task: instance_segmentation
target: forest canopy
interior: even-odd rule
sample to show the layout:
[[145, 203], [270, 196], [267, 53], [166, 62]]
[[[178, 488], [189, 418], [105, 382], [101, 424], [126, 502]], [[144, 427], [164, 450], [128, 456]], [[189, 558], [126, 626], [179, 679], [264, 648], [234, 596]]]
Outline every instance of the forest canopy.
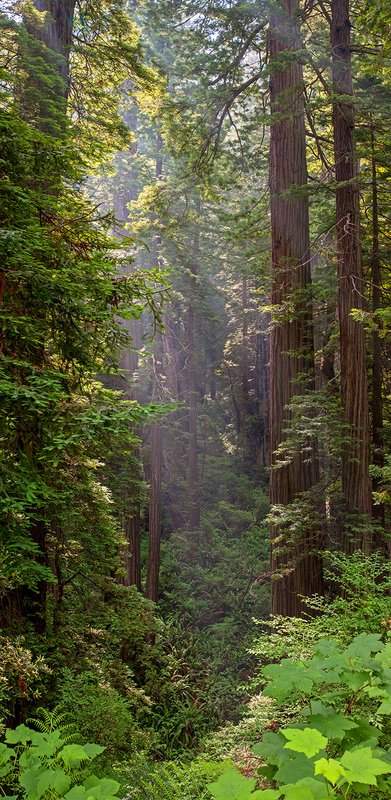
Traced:
[[390, 234], [391, 4], [374, 0], [204, 0], [2, 0], [0, 12], [0, 787], [4, 800], [117, 800], [121, 797], [143, 800], [314, 800], [390, 796], [391, 753], [390, 532], [391, 501], [390, 410]]

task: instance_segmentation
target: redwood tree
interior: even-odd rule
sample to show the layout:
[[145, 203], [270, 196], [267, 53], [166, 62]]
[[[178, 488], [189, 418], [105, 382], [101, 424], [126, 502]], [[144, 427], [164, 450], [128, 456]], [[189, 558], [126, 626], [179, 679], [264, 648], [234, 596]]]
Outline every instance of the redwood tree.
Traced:
[[[270, 26], [269, 44], [272, 69], [270, 81], [270, 96], [272, 119], [270, 138], [270, 178], [272, 245], [272, 304], [275, 310], [270, 339], [270, 430], [271, 464], [270, 496], [272, 505], [286, 507], [302, 493], [310, 489], [319, 481], [318, 464], [315, 442], [309, 441], [305, 455], [299, 451], [290, 462], [279, 465], [276, 450], [284, 442], [284, 432], [290, 421], [289, 405], [294, 396], [305, 393], [313, 387], [314, 355], [312, 317], [309, 223], [304, 102], [303, 93], [303, 72], [298, 53], [301, 47], [298, 19], [298, 0], [285, 0], [282, 9], [273, 10]], [[322, 574], [321, 561], [317, 552], [321, 544], [319, 530], [314, 526], [290, 540], [289, 527], [274, 525], [272, 529], [272, 612], [293, 616], [301, 614], [301, 597], [322, 592]]]
[[[351, 313], [365, 308], [360, 229], [358, 170], [355, 143], [355, 125], [352, 80], [349, 7], [349, 0], [332, 0], [331, 37], [333, 80], [333, 114], [336, 191], [336, 216], [338, 275], [338, 308], [340, 339], [340, 392], [345, 421], [349, 427], [349, 440], [342, 452], [342, 488], [348, 516], [358, 513], [369, 516], [371, 509], [371, 492], [369, 474], [369, 458], [370, 444], [369, 437], [368, 398], [365, 337], [363, 326]], [[358, 545], [369, 549], [368, 536], [348, 536], [345, 529], [342, 542], [348, 552]]]

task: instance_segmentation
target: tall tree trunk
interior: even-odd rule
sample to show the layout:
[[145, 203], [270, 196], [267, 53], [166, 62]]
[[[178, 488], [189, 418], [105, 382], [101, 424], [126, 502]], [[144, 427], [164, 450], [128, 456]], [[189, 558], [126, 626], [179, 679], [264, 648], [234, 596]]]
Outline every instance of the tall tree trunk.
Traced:
[[[376, 467], [380, 468], [384, 467], [383, 416], [383, 398], [382, 353], [381, 341], [377, 330], [372, 333], [372, 430], [373, 462]], [[371, 265], [372, 300], [372, 311], [374, 315], [381, 307], [381, 267], [379, 247], [379, 226], [377, 173], [374, 126], [372, 124], [371, 131], [372, 190], [372, 242]], [[385, 525], [385, 516], [384, 503], [373, 503], [373, 516], [383, 529]], [[375, 475], [372, 484], [374, 493], [379, 491], [381, 483], [379, 476]], [[384, 538], [376, 534], [375, 546], [384, 548]]]
[[76, 0], [34, 0], [34, 4], [38, 11], [43, 12], [48, 12], [46, 24], [38, 29], [34, 29], [34, 36], [41, 41], [51, 50], [61, 56], [58, 62], [58, 70], [64, 82], [64, 91], [66, 95], [68, 94], [69, 82], [69, 75], [70, 53], [71, 48]]
[[193, 274], [190, 280], [190, 301], [188, 306], [186, 318], [187, 340], [188, 384], [188, 401], [189, 443], [188, 450], [189, 472], [188, 476], [189, 486], [189, 528], [192, 532], [198, 530], [200, 525], [200, 495], [198, 461], [198, 415], [197, 402], [198, 398], [197, 379], [197, 369], [195, 345], [194, 316], [195, 283], [196, 279], [194, 271], [196, 269], [193, 265]]
[[[196, 222], [196, 228], [194, 240], [192, 271], [189, 281], [189, 300], [186, 317], [187, 351], [188, 397], [189, 442], [188, 453], [189, 468], [188, 473], [189, 489], [189, 531], [198, 531], [200, 524], [200, 492], [198, 462], [198, 411], [197, 362], [195, 340], [195, 305], [197, 290], [197, 261], [199, 250], [199, 233], [198, 222]], [[197, 200], [195, 209], [199, 211], [200, 204]]]
[[250, 411], [249, 388], [250, 381], [249, 376], [249, 365], [248, 352], [249, 348], [248, 313], [248, 283], [246, 278], [243, 278], [241, 290], [242, 296], [242, 320], [241, 373], [242, 395], [242, 429], [245, 436], [247, 428], [248, 418]]
[[[283, 10], [273, 12], [270, 27], [270, 55], [272, 66], [270, 85], [271, 112], [276, 116], [272, 121], [270, 141], [270, 172], [272, 251], [272, 303], [278, 310], [272, 327], [270, 341], [270, 431], [271, 463], [270, 497], [272, 505], [288, 506], [298, 495], [314, 486], [319, 480], [317, 455], [315, 443], [309, 441], [307, 454], [298, 453], [290, 464], [277, 467], [276, 449], [281, 445], [290, 417], [288, 406], [294, 396], [308, 391], [313, 385], [314, 359], [312, 314], [308, 199], [306, 195], [307, 175], [302, 66], [293, 54], [301, 48], [298, 24], [298, 0], [285, 0]], [[301, 535], [294, 542], [284, 541], [284, 529], [274, 525], [271, 532], [272, 568], [272, 613], [296, 616], [302, 613], [301, 595], [321, 594], [323, 587], [321, 561], [316, 551], [321, 547], [320, 531], [312, 529]], [[286, 193], [294, 187], [296, 192], [290, 198]], [[303, 187], [299, 196], [297, 187]]]
[[[350, 35], [349, 0], [332, 0], [331, 38], [333, 83], [333, 116], [335, 167], [337, 184], [336, 197], [336, 219], [338, 266], [338, 307], [340, 338], [340, 358], [341, 370], [340, 389], [345, 421], [349, 427], [349, 442], [342, 449], [342, 487], [348, 520], [354, 513], [369, 516], [371, 511], [371, 491], [369, 475], [369, 425], [366, 350], [364, 330], [362, 324], [353, 318], [351, 312], [355, 309], [363, 309], [365, 305], [364, 294], [360, 229], [358, 171], [355, 144]], [[348, 553], [357, 546], [369, 550], [369, 536], [349, 536], [345, 531], [342, 535], [342, 545]]]
[[[140, 483], [143, 479], [141, 468], [139, 462], [141, 457], [139, 447], [134, 451], [134, 463], [129, 465], [128, 484], [125, 489], [126, 495], [124, 502], [125, 513], [121, 515], [121, 521], [126, 541], [126, 549], [124, 553], [125, 579], [124, 583], [128, 586], [135, 585], [141, 592], [141, 503], [139, 494], [135, 491], [134, 486]], [[123, 377], [119, 387], [123, 392], [125, 397], [130, 400], [140, 400], [138, 387], [134, 385], [134, 376], [138, 368], [138, 351], [141, 345], [141, 321], [137, 319], [123, 322], [124, 328], [128, 330], [130, 339], [128, 347], [122, 354], [120, 360], [120, 368], [124, 371], [125, 385]], [[133, 433], [137, 436], [141, 432], [133, 425]]]
[[[162, 441], [162, 428], [159, 422], [152, 425], [151, 438], [150, 488], [149, 507], [149, 544], [147, 568], [146, 597], [156, 602], [158, 598], [159, 586], [160, 558], [161, 526], [162, 492], [162, 466], [163, 462]], [[162, 400], [161, 384], [163, 365], [163, 340], [162, 333], [159, 329], [155, 335], [154, 350], [153, 400], [157, 402]], [[163, 172], [163, 140], [158, 132], [156, 144], [156, 159], [155, 176], [157, 182], [161, 179]], [[161, 238], [158, 234], [155, 239], [157, 265], [159, 263], [162, 245]]]
[[[156, 602], [158, 600], [159, 584], [160, 560], [161, 526], [162, 492], [162, 428], [159, 422], [152, 425], [151, 436], [150, 488], [149, 509], [149, 543], [147, 569], [146, 597]], [[157, 332], [155, 342], [154, 366], [156, 375], [154, 386], [158, 387], [161, 379], [163, 347], [161, 332]], [[158, 391], [158, 397], [154, 398], [155, 401], [162, 400]]]

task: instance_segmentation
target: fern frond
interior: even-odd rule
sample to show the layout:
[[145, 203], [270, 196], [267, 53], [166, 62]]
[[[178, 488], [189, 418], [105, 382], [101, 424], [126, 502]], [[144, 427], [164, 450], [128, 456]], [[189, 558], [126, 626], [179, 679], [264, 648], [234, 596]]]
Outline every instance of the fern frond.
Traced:
[[53, 710], [51, 710], [40, 707], [36, 710], [36, 716], [28, 718], [27, 722], [34, 725], [41, 733], [50, 733], [57, 729], [63, 741], [68, 744], [80, 738], [75, 724], [70, 721], [70, 713], [61, 712], [57, 705]]

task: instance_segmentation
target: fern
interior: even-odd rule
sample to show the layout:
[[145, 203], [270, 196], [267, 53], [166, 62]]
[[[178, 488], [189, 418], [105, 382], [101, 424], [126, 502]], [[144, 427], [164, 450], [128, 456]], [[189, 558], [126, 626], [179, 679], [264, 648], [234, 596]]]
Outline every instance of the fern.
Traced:
[[80, 738], [75, 724], [70, 721], [70, 714], [66, 712], [61, 712], [58, 705], [52, 711], [39, 706], [36, 712], [36, 716], [28, 718], [26, 722], [33, 724], [41, 733], [50, 733], [56, 730], [60, 733], [61, 738], [65, 744], [73, 742]]

